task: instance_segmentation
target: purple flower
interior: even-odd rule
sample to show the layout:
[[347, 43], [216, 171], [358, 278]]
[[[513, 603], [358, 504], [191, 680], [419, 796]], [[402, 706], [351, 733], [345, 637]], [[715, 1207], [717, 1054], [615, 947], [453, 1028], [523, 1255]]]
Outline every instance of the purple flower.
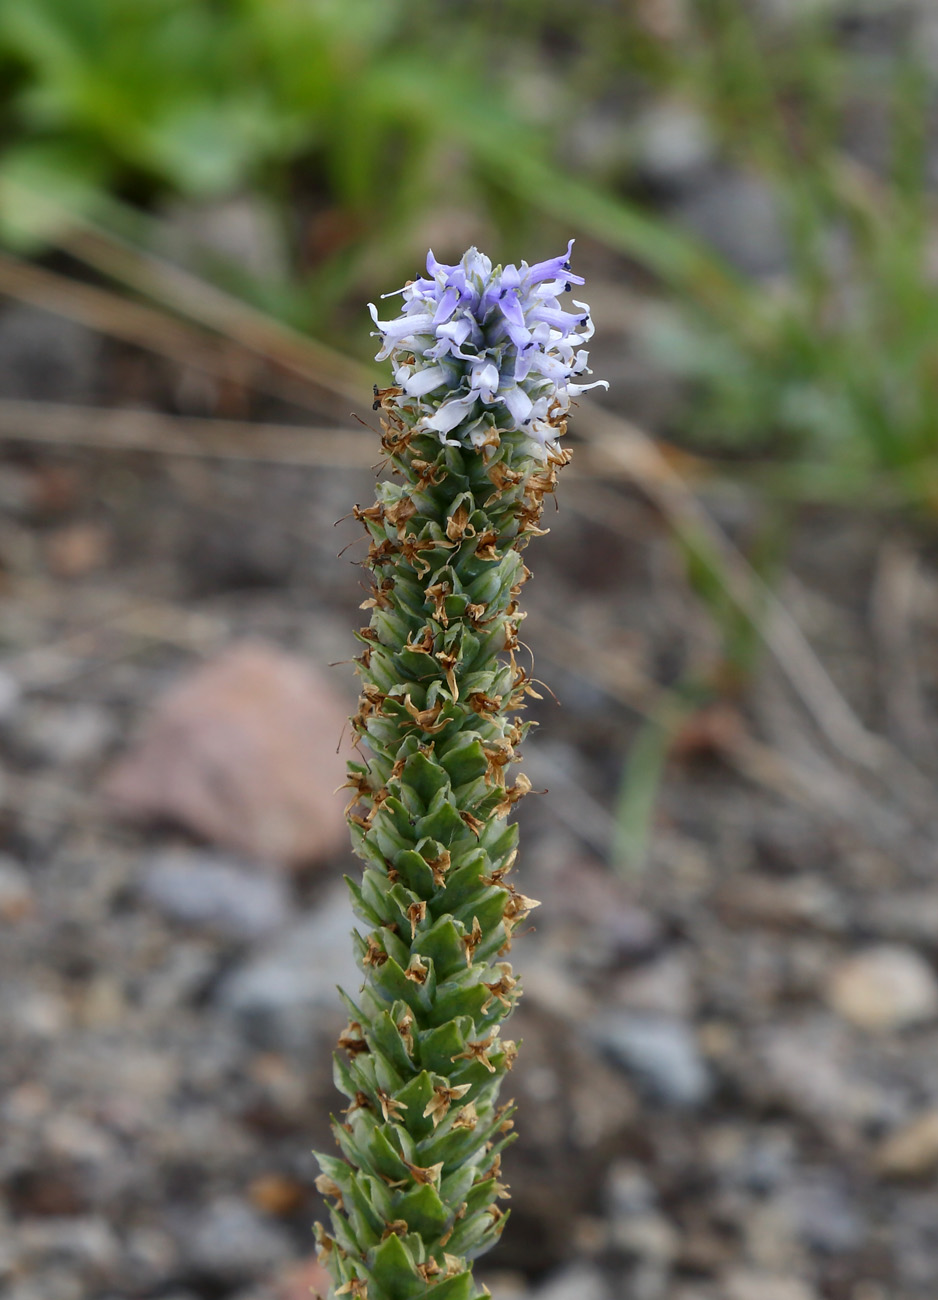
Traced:
[[415, 427], [434, 432], [445, 444], [480, 446], [491, 440], [492, 433], [520, 432], [528, 440], [530, 452], [542, 459], [559, 434], [555, 423], [569, 408], [570, 398], [597, 386], [609, 387], [605, 380], [584, 384], [571, 381], [590, 373], [584, 344], [594, 332], [587, 305], [573, 300], [574, 311], [563, 310], [557, 296], [585, 281], [570, 271], [571, 239], [566, 254], [542, 262], [493, 268], [489, 259], [471, 247], [456, 266], [441, 263], [429, 252], [426, 275], [404, 286], [402, 315], [390, 321], [379, 320], [375, 304], [368, 305], [382, 342], [377, 361], [390, 357], [402, 395], [394, 400], [402, 410], [406, 408]]

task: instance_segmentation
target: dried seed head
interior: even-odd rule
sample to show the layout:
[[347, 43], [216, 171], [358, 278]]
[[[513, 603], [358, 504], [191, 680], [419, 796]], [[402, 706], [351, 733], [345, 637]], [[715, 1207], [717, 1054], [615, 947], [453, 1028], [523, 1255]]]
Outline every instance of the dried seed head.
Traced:
[[404, 1163], [415, 1181], [420, 1184], [438, 1185], [444, 1164], [441, 1162], [425, 1168], [414, 1165], [404, 1160]]
[[422, 923], [425, 919], [427, 910], [427, 906], [426, 901], [422, 900], [410, 905], [407, 910], [406, 914], [410, 923], [412, 940], [415, 939], [417, 925]]
[[353, 1300], [368, 1300], [368, 1293], [366, 1281], [355, 1276], [351, 1278], [344, 1284], [335, 1290], [335, 1297], [347, 1294], [353, 1297]]
[[[344, 1208], [343, 1196], [341, 1190], [331, 1177], [321, 1173], [315, 1180], [314, 1186], [321, 1195], [328, 1196], [335, 1199], [339, 1209]], [[323, 1248], [327, 1250], [332, 1248], [331, 1238], [323, 1237]]]
[[427, 1105], [423, 1113], [424, 1118], [431, 1117], [435, 1129], [448, 1112], [452, 1102], [461, 1098], [471, 1089], [471, 1083], [452, 1087], [438, 1085], [434, 1087], [433, 1095]]
[[421, 961], [419, 954], [413, 954], [407, 967], [404, 972], [406, 978], [411, 981], [418, 984], [422, 984], [426, 981], [429, 971], [429, 967]]
[[474, 916], [470, 933], [462, 935], [461, 942], [465, 948], [466, 962], [467, 966], [471, 966], [473, 956], [483, 937], [482, 930], [478, 918]]
[[495, 1067], [489, 1059], [488, 1052], [492, 1050], [499, 1033], [499, 1029], [497, 1025], [486, 1038], [478, 1041], [469, 1041], [464, 1051], [452, 1057], [453, 1062], [463, 1059], [477, 1061], [485, 1067], [490, 1073], [494, 1073]]
[[361, 1024], [357, 1021], [350, 1021], [340, 1036], [337, 1043], [338, 1048], [347, 1051], [352, 1058], [359, 1053], [370, 1051], [369, 1044], [364, 1040]]
[[459, 1110], [451, 1126], [455, 1129], [464, 1129], [474, 1130], [478, 1122], [478, 1116], [475, 1104], [470, 1102]]
[[381, 1240], [386, 1240], [389, 1236], [394, 1235], [400, 1237], [406, 1236], [409, 1231], [409, 1226], [406, 1220], [398, 1219], [388, 1223], [383, 1232]]
[[406, 1104], [394, 1099], [384, 1089], [378, 1089], [376, 1094], [385, 1122], [396, 1122], [400, 1115], [407, 1111]]

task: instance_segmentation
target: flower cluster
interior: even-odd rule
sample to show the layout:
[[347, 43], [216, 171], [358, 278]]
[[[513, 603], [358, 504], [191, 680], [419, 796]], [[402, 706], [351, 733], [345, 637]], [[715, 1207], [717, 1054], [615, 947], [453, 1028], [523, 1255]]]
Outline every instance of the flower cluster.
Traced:
[[427, 255], [427, 275], [403, 287], [404, 312], [394, 320], [380, 321], [375, 304], [368, 304], [383, 345], [375, 360], [391, 359], [400, 404], [418, 404], [416, 429], [435, 433], [444, 444], [477, 447], [497, 445], [500, 434], [517, 429], [529, 439], [531, 453], [543, 459], [569, 409], [570, 399], [590, 388], [609, 385], [604, 380], [584, 385], [574, 381], [588, 373], [588, 354], [582, 347], [594, 333], [588, 306], [573, 299], [574, 312], [562, 310], [558, 296], [585, 282], [570, 270], [571, 239], [566, 254], [538, 263], [493, 267], [490, 259], [471, 247], [457, 265], [446, 265]]

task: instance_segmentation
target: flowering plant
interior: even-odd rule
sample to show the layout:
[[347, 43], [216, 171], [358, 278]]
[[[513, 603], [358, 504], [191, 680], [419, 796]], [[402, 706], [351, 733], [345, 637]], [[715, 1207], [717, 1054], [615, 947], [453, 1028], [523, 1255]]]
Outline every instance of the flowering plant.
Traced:
[[371, 623], [359, 632], [362, 691], [354, 723], [362, 757], [349, 765], [349, 819], [355, 851], [365, 864], [361, 880], [347, 882], [366, 933], [353, 935], [365, 983], [356, 1000], [343, 994], [350, 1016], [336, 1055], [335, 1081], [350, 1103], [333, 1128], [341, 1156], [320, 1155], [319, 1191], [331, 1199], [331, 1232], [317, 1225], [321, 1249], [335, 1281], [335, 1294], [372, 1300], [468, 1300], [483, 1293], [473, 1283], [470, 1261], [496, 1242], [505, 1224], [500, 1155], [511, 1138], [512, 1106], [497, 1104], [499, 1086], [517, 1051], [499, 1032], [521, 991], [506, 958], [514, 929], [536, 904], [509, 880], [516, 856], [517, 827], [506, 820], [531, 783], [507, 775], [528, 725], [517, 716], [534, 687], [517, 657], [521, 586], [529, 575], [520, 553], [538, 528], [542, 505], [571, 454], [559, 446], [571, 399], [584, 390], [592, 323], [584, 303], [563, 311], [558, 297], [583, 281], [571, 271], [567, 255], [531, 265], [496, 267], [473, 247], [452, 267], [427, 257], [427, 275], [403, 286], [403, 313], [386, 322], [370, 307], [382, 344], [377, 359], [391, 359], [394, 385], [376, 392], [389, 466], [399, 480], [378, 483], [376, 504], [354, 510], [370, 535]]

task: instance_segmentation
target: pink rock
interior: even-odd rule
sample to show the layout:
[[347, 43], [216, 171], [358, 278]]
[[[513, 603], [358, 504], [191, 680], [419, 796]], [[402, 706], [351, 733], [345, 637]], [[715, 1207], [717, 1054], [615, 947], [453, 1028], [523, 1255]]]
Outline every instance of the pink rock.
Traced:
[[139, 741], [111, 772], [103, 790], [119, 814], [133, 821], [170, 820], [204, 839], [258, 860], [298, 866], [326, 860], [346, 843], [342, 794], [334, 792], [345, 780], [345, 757], [336, 750], [344, 730], [348, 736], [345, 705], [330, 685], [312, 671], [306, 663], [260, 642], [236, 644], [213, 660], [185, 676], [158, 701]]

